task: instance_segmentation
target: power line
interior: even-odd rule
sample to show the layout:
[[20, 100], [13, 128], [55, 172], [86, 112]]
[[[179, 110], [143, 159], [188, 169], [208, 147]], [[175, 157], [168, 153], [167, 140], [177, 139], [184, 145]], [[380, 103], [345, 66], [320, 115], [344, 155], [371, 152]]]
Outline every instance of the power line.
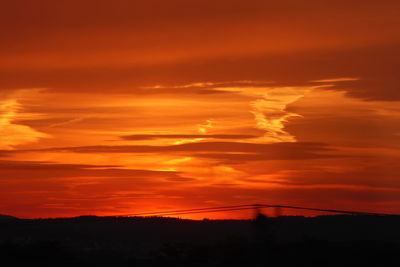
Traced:
[[327, 212], [344, 214], [361, 215], [377, 215], [381, 216], [394, 215], [392, 214], [376, 213], [355, 211], [341, 210], [325, 209], [321, 209], [304, 207], [280, 205], [256, 204], [249, 204], [245, 205], [224, 206], [216, 207], [203, 208], [189, 209], [175, 210], [152, 212], [148, 212], [129, 214], [123, 215], [131, 217], [138, 216], [168, 216], [183, 215], [200, 213], [221, 212], [233, 211], [254, 209], [263, 208], [281, 208], [294, 209], [314, 211]]
[[134, 217], [135, 216], [168, 216], [183, 215], [201, 213], [220, 212], [233, 211], [254, 209], [263, 208], [281, 208], [294, 209], [314, 211], [336, 213], [342, 214], [363, 215], [375, 215], [384, 216], [393, 215], [395, 214], [373, 213], [369, 212], [351, 211], [345, 210], [323, 209], [303, 207], [296, 206], [280, 205], [256, 204], [249, 204], [245, 205], [224, 206], [216, 207], [200, 208], [192, 209], [188, 209], [176, 210], [153, 212], [148, 212], [132, 214], [126, 214], [122, 216]]
[[322, 209], [313, 208], [301, 207], [294, 206], [276, 205], [267, 205], [261, 204], [261, 206], [266, 207], [277, 207], [281, 208], [298, 209], [304, 210], [317, 211], [328, 212], [345, 214], [362, 215], [378, 215], [383, 216], [394, 215], [392, 214], [376, 213], [366, 212], [354, 211], [342, 210]]
[[242, 208], [247, 207], [252, 208], [255, 206], [253, 205], [237, 205], [233, 206], [222, 206], [218, 207], [200, 208], [193, 209], [173, 210], [168, 211], [152, 212], [148, 212], [131, 214], [127, 214], [124, 216], [146, 216], [163, 215], [171, 213], [178, 213], [187, 212], [198, 211], [202, 211], [206, 212], [206, 211], [222, 209], [238, 208]]
[[[164, 216], [168, 216], [183, 215], [191, 214], [202, 213], [222, 212], [232, 211], [245, 210], [254, 209], [252, 208], [254, 207], [244, 207], [240, 208], [236, 208], [224, 209], [219, 209], [221, 210], [214, 209], [203, 211], [198, 211], [184, 212], [170, 213], [166, 213], [160, 215]], [[156, 215], [150, 215], [153, 216], [158, 216]]]

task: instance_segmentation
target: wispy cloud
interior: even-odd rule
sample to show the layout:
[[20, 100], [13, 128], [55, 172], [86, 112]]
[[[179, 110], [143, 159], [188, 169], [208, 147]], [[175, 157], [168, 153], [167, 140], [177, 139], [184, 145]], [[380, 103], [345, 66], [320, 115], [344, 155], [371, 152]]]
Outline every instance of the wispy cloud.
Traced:
[[143, 140], [164, 139], [184, 139], [189, 138], [189, 139], [193, 138], [212, 139], [245, 139], [254, 138], [258, 137], [254, 135], [224, 134], [202, 134], [204, 135], [196, 134], [136, 134], [138, 135], [133, 135], [121, 136], [122, 139], [135, 141], [136, 140]]
[[37, 142], [41, 138], [50, 137], [45, 133], [40, 132], [28, 126], [15, 123], [14, 121], [19, 118], [20, 113], [22, 108], [20, 103], [18, 102], [18, 98], [14, 98], [10, 97], [10, 98], [0, 101], [0, 149], [11, 149], [15, 146], [33, 142]]
[[296, 142], [296, 137], [285, 131], [285, 124], [290, 118], [300, 116], [299, 114], [286, 111], [287, 105], [297, 101], [312, 89], [312, 87], [261, 87], [257, 88], [251, 87], [246, 88], [238, 87], [234, 88], [218, 88], [218, 90], [233, 92], [237, 92], [246, 95], [260, 98], [250, 103], [251, 108], [252, 108], [250, 112], [253, 113], [256, 123], [257, 128], [266, 131], [262, 140], [268, 142]]

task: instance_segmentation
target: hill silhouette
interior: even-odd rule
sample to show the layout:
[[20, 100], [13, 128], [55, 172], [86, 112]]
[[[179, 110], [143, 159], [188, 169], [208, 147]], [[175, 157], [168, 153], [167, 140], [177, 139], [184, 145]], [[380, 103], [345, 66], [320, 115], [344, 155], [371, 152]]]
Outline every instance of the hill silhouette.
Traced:
[[309, 266], [396, 266], [397, 254], [400, 248], [400, 216], [372, 216], [337, 215], [308, 218], [297, 216], [267, 218], [263, 221], [251, 220], [204, 220], [200, 221], [158, 217], [108, 217], [82, 216], [73, 218], [0, 220], [0, 255], [3, 260], [11, 260], [16, 264], [29, 264], [38, 263], [42, 266], [206, 266], [292, 266], [302, 264]]
[[0, 222], [3, 221], [12, 221], [19, 220], [19, 218], [12, 216], [8, 215], [0, 214]]

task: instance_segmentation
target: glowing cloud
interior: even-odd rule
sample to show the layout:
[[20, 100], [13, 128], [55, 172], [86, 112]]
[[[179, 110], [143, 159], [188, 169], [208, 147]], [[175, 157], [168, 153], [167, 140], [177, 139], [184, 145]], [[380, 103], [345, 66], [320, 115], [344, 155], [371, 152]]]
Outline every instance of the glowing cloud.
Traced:
[[40, 138], [48, 137], [48, 135], [40, 132], [28, 126], [13, 123], [14, 120], [18, 118], [18, 113], [21, 106], [16, 99], [9, 99], [0, 101], [0, 149], [11, 149], [15, 146], [27, 143], [36, 142]]
[[257, 128], [266, 131], [265, 135], [260, 139], [264, 142], [296, 142], [296, 137], [285, 131], [285, 122], [287, 122], [289, 118], [301, 116], [298, 114], [286, 111], [286, 106], [300, 99], [307, 93], [313, 89], [309, 87], [279, 87], [273, 88], [257, 87], [255, 88], [251, 87], [249, 88], [218, 88], [218, 90], [237, 92], [249, 96], [262, 97], [250, 103], [252, 108], [250, 112], [253, 114], [255, 119]]
[[205, 124], [203, 124], [199, 125], [198, 131], [203, 134], [206, 134], [208, 129], [212, 128], [213, 126], [214, 121], [210, 119], [208, 120], [206, 120]]

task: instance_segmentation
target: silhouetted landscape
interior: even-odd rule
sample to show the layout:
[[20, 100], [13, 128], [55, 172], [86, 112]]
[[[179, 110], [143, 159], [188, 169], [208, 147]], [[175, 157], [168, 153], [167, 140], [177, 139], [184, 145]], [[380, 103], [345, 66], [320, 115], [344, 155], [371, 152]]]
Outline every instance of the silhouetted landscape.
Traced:
[[400, 247], [400, 216], [344, 215], [310, 217], [288, 216], [275, 218], [261, 217], [254, 220], [186, 220], [174, 218], [154, 217], [107, 217], [83, 216], [72, 218], [38, 219], [23, 219], [2, 215], [0, 219], [0, 250], [2, 261], [25, 266], [31, 265], [46, 266], [300, 266], [399, 266], [398, 254]]

